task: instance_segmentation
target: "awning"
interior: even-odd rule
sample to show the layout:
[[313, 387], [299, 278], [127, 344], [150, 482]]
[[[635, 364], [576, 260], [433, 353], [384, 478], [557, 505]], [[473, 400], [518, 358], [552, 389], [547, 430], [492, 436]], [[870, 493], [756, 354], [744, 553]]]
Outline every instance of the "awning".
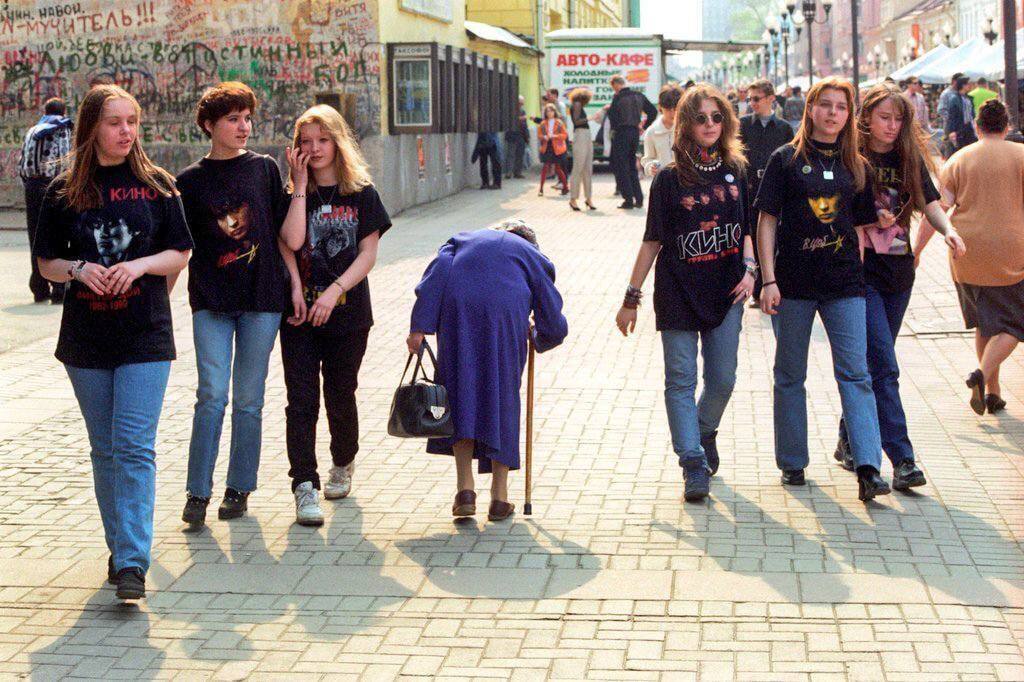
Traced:
[[504, 28], [480, 22], [466, 20], [464, 23], [465, 30], [472, 36], [482, 40], [493, 42], [503, 43], [512, 47], [535, 53], [541, 53], [535, 47], [518, 36]]
[[948, 84], [953, 74], [960, 72], [972, 79], [988, 75], [983, 66], [990, 58], [990, 54], [996, 47], [988, 44], [984, 38], [976, 37], [949, 51], [928, 65], [921, 69], [917, 76], [923, 83], [932, 84]]
[[913, 76], [918, 76], [923, 69], [939, 60], [952, 49], [943, 44], [939, 44], [913, 61], [894, 71], [890, 75], [893, 79], [898, 81]]
[[941, 9], [949, 5], [953, 4], [951, 0], [922, 0], [915, 5], [894, 18], [892, 21], [897, 22], [906, 19], [916, 18], [922, 15], [938, 9]]

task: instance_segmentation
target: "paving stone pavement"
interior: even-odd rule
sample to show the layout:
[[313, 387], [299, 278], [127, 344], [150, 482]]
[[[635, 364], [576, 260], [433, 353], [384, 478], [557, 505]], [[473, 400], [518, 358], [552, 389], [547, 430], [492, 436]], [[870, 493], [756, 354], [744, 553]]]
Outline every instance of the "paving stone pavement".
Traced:
[[[150, 598], [136, 606], [121, 606], [103, 583], [106, 554], [92, 490], [85, 430], [65, 375], [52, 356], [53, 334], [0, 354], [0, 677], [240, 679], [245, 677], [493, 679], [1024, 680], [1024, 352], [1012, 357], [1003, 371], [1007, 413], [979, 419], [967, 408], [963, 377], [974, 366], [972, 337], [964, 334], [940, 243], [928, 249], [898, 349], [911, 436], [930, 484], [915, 494], [895, 494], [867, 506], [857, 501], [855, 481], [831, 461], [840, 406], [822, 329], [816, 327], [809, 368], [811, 466], [806, 489], [782, 489], [773, 458], [770, 368], [774, 343], [766, 317], [745, 311], [738, 384], [721, 429], [722, 466], [706, 504], [686, 504], [664, 417], [661, 350], [650, 307], [643, 307], [636, 337], [620, 337], [612, 324], [643, 229], [642, 213], [616, 211], [607, 174], [594, 183], [600, 211], [571, 214], [563, 198], [536, 197], [532, 183], [510, 182], [502, 193], [470, 191], [402, 214], [382, 243], [380, 262], [371, 277], [376, 320], [359, 387], [362, 436], [352, 497], [326, 506], [327, 522], [321, 530], [295, 526], [284, 451], [284, 387], [276, 350], [266, 398], [262, 476], [246, 518], [186, 534], [180, 521], [196, 371], [183, 286], [175, 294], [179, 359], [174, 365], [159, 434], [156, 524]], [[452, 460], [423, 454], [421, 444], [385, 436], [386, 413], [401, 370], [413, 286], [439, 245], [454, 231], [477, 228], [517, 215], [536, 227], [541, 245], [555, 262], [571, 331], [565, 346], [538, 357], [534, 516], [454, 526], [448, 512], [455, 485]], [[513, 474], [514, 500], [521, 503], [522, 475]]]

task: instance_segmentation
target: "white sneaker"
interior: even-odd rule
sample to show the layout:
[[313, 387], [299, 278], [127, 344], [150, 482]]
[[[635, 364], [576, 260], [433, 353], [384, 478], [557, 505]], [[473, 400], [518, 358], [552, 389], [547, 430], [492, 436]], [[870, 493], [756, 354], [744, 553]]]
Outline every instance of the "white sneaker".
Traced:
[[319, 503], [319, 491], [313, 487], [312, 482], [307, 481], [299, 485], [294, 492], [296, 508], [296, 522], [301, 525], [308, 526], [323, 526], [324, 518]]
[[331, 500], [344, 498], [349, 495], [352, 485], [352, 478], [354, 471], [354, 461], [342, 467], [331, 466], [329, 480], [324, 488], [324, 497]]

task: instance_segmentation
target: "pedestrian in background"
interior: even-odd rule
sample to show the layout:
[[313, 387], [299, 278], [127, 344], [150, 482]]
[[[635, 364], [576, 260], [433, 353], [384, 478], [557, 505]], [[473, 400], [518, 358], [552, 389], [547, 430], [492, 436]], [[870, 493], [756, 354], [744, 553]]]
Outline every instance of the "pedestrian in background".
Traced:
[[[701, 500], [709, 494], [709, 474], [716, 473], [720, 462], [716, 441], [718, 427], [734, 388], [743, 305], [753, 289], [755, 264], [752, 243], [746, 231], [744, 172], [746, 161], [737, 135], [738, 123], [728, 98], [712, 86], [702, 83], [687, 90], [678, 104], [674, 146], [675, 162], [657, 174], [651, 188], [646, 230], [615, 325], [624, 336], [635, 328], [643, 283], [653, 265], [655, 269], [654, 310], [663, 345], [665, 372], [665, 399], [673, 447], [685, 479], [684, 496], [687, 501]], [[703, 361], [703, 392], [696, 400], [698, 340]]]
[[[502, 169], [498, 146], [497, 133], [489, 132], [482, 132], [477, 135], [476, 143], [471, 156], [471, 163], [479, 162], [479, 170], [481, 181], [481, 185], [479, 189], [484, 190], [490, 189], [497, 190], [501, 189]], [[488, 169], [488, 162], [491, 167]]]
[[798, 128], [806, 105], [806, 101], [802, 94], [801, 86], [793, 86], [790, 93], [785, 100], [782, 117], [786, 120], [794, 131]]
[[328, 105], [317, 105], [304, 112], [295, 123], [292, 146], [288, 151], [290, 206], [281, 231], [303, 230], [304, 242], [297, 256], [288, 251], [283, 257], [290, 273], [293, 306], [291, 314], [281, 326], [281, 354], [287, 395], [286, 441], [297, 524], [311, 526], [323, 525], [324, 516], [318, 500], [321, 487], [316, 454], [316, 430], [320, 407], [320, 377], [330, 433], [331, 469], [323, 491], [325, 499], [342, 499], [351, 492], [355, 458], [359, 449], [359, 425], [356, 392], [359, 372], [373, 321], [368, 276], [376, 261], [379, 240], [392, 224], [374, 186], [360, 148], [341, 114]]
[[505, 146], [511, 160], [506, 159], [505, 178], [522, 178], [525, 164], [526, 145], [530, 137], [524, 105], [525, 99], [520, 95], [518, 99], [518, 105], [516, 122], [512, 129], [505, 132]]
[[453, 517], [467, 517], [476, 514], [476, 495], [471, 462], [477, 458], [479, 472], [493, 474], [488, 519], [500, 522], [513, 514], [515, 505], [508, 501], [507, 472], [519, 468], [520, 385], [530, 341], [541, 354], [561, 344], [567, 334], [567, 322], [562, 313], [562, 299], [555, 286], [555, 268], [539, 249], [533, 230], [517, 219], [493, 229], [458, 233], [443, 246], [417, 286], [407, 345], [410, 353], [422, 353], [425, 335], [437, 334], [436, 382], [446, 388], [454, 430], [454, 437], [428, 440], [427, 453], [455, 455], [458, 488], [452, 508]]
[[653, 177], [662, 169], [675, 160], [673, 150], [676, 109], [682, 95], [682, 91], [677, 85], [669, 84], [662, 88], [659, 94], [658, 105], [659, 116], [647, 129], [643, 136], [643, 146], [644, 152], [640, 162], [646, 176]]
[[974, 88], [970, 89], [967, 95], [972, 102], [975, 116], [977, 116], [981, 106], [985, 101], [998, 98], [998, 93], [988, 88], [988, 82], [986, 78], [982, 77], [977, 80]]
[[593, 144], [589, 122], [597, 117], [587, 115], [586, 107], [593, 95], [588, 88], [577, 88], [570, 93], [570, 115], [573, 126], [572, 149], [573, 164], [570, 179], [571, 192], [569, 206], [575, 211], [581, 210], [576, 202], [582, 189], [586, 206], [593, 211], [595, 207], [592, 202]]
[[865, 501], [890, 492], [889, 485], [880, 476], [881, 447], [876, 405], [866, 358], [865, 287], [858, 240], [863, 228], [878, 221], [868, 175], [868, 164], [859, 152], [858, 135], [853, 119], [854, 89], [847, 80], [830, 76], [815, 83], [809, 94], [803, 118], [794, 140], [773, 153], [766, 167], [754, 206], [759, 211], [758, 244], [764, 281], [761, 294], [761, 310], [771, 316], [776, 339], [773, 399], [776, 459], [784, 485], [805, 485], [805, 469], [809, 462], [805, 380], [810, 339], [815, 315], [819, 315], [827, 333], [858, 479], [859, 498]]
[[178, 183], [187, 218], [197, 245], [189, 265], [188, 281], [198, 379], [188, 460], [187, 495], [181, 520], [195, 527], [205, 523], [230, 387], [232, 406], [230, 449], [225, 493], [217, 515], [221, 520], [239, 518], [246, 512], [248, 495], [256, 489], [262, 442], [262, 413], [269, 360], [290, 295], [282, 251], [301, 249], [305, 235], [301, 224], [282, 231], [281, 225], [290, 207], [282, 185], [279, 168], [274, 158], [246, 150], [257, 102], [254, 92], [242, 82], [224, 82], [205, 91], [194, 113], [197, 128], [211, 141], [210, 153], [178, 174]]
[[549, 102], [544, 107], [543, 112], [544, 116], [537, 129], [541, 159], [543, 163], [540, 178], [540, 185], [538, 196], [543, 196], [545, 178], [550, 171], [554, 170], [558, 177], [561, 184], [561, 194], [567, 194], [569, 190], [563, 166], [564, 159], [567, 152], [567, 141], [568, 134], [564, 124], [558, 116], [557, 109], [553, 103]]
[[607, 113], [613, 132], [611, 147], [611, 163], [618, 188], [621, 192], [623, 201], [618, 207], [625, 209], [642, 208], [644, 200], [637, 169], [637, 153], [640, 140], [641, 126], [645, 129], [652, 124], [657, 116], [657, 110], [643, 94], [626, 86], [625, 78], [617, 74], [609, 80], [611, 87], [615, 93]]
[[940, 177], [946, 203], [954, 207], [950, 219], [966, 243], [967, 254], [950, 262], [966, 327], [975, 330], [975, 344], [979, 365], [968, 377], [967, 384], [971, 390], [970, 405], [977, 414], [993, 414], [1005, 409], [999, 382], [1000, 366], [1024, 338], [1024, 186], [1024, 146], [1005, 139], [1010, 129], [1007, 107], [999, 100], [990, 100], [981, 105], [976, 125], [980, 141], [957, 152], [945, 163]]
[[937, 113], [943, 132], [941, 150], [943, 158], [948, 158], [955, 150], [952, 144], [946, 135], [946, 127], [949, 120], [948, 110], [951, 103], [958, 95], [956, 83], [965, 76], [962, 72], [957, 72], [952, 75], [949, 85], [940, 93], [937, 105]]
[[[793, 130], [789, 123], [777, 117], [774, 113], [774, 87], [768, 79], [760, 79], [751, 83], [747, 90], [747, 102], [752, 112], [740, 119], [739, 136], [743, 144], [748, 163], [746, 175], [748, 207], [746, 215], [749, 223], [748, 228], [754, 243], [756, 255], [756, 211], [752, 208], [752, 203], [757, 194], [764, 171], [770, 157], [775, 150], [793, 139]], [[752, 307], [757, 307], [761, 289], [761, 278], [759, 272], [756, 277]]]
[[977, 140], [974, 128], [974, 109], [973, 104], [967, 95], [968, 85], [968, 79], [965, 75], [954, 82], [954, 94], [949, 100], [946, 112], [946, 123], [944, 127], [944, 131], [952, 152], [963, 148]]
[[919, 79], [914, 76], [907, 78], [904, 94], [910, 102], [914, 112], [914, 117], [922, 131], [930, 137], [932, 133], [932, 129], [930, 115], [926, 98], [923, 93], [923, 87]]
[[[895, 345], [915, 280], [915, 257], [911, 248], [910, 227], [913, 214], [923, 214], [943, 234], [954, 258], [963, 254], [964, 245], [942, 208], [939, 194], [931, 179], [930, 172], [934, 167], [928, 138], [918, 125], [913, 107], [896, 86], [884, 82], [873, 87], [865, 94], [857, 120], [861, 152], [870, 163], [874, 175], [873, 192], [878, 221], [864, 229], [863, 265], [865, 285], [867, 361], [876, 405], [882, 447], [893, 466], [892, 488], [900, 490], [926, 485], [924, 473], [917, 466], [899, 390], [899, 370]], [[841, 419], [835, 458], [849, 471], [855, 468], [845, 420]]]
[[[27, 231], [31, 251], [34, 242], [42, 200], [47, 187], [63, 170], [66, 158], [70, 154], [73, 125], [72, 120], [66, 116], [66, 106], [64, 100], [54, 97], [44, 103], [43, 116], [25, 134], [18, 171], [24, 187]], [[55, 304], [63, 303], [65, 286], [61, 283], [48, 281], [40, 272], [35, 258], [30, 256], [31, 268], [29, 287], [36, 304], [48, 300]]]
[[176, 358], [169, 293], [175, 277], [186, 265], [193, 245], [172, 176], [151, 162], [138, 140], [142, 112], [136, 100], [119, 86], [101, 85], [88, 90], [79, 107], [70, 166], [51, 184], [42, 202], [34, 248], [41, 274], [52, 282], [69, 283], [55, 355], [65, 366], [87, 428], [90, 445], [94, 487], [108, 549], [107, 581], [116, 585], [119, 599], [138, 599], [145, 596], [145, 577], [150, 565], [156, 485], [155, 440], [171, 363]]

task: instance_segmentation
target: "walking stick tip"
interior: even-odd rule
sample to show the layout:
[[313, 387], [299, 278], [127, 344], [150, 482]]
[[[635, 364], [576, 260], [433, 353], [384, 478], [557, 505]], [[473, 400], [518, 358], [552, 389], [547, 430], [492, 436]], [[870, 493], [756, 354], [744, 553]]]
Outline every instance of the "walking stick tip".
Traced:
[[530, 503], [525, 503], [524, 506], [524, 513], [527, 517], [528, 516], [532, 515], [532, 504]]

